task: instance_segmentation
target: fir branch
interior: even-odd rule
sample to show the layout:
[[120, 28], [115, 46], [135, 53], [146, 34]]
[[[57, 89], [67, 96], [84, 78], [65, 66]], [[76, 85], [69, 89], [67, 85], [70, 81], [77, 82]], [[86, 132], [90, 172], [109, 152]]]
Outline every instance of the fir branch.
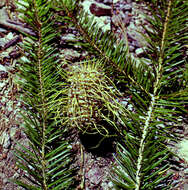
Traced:
[[59, 60], [55, 59], [58, 51], [53, 42], [55, 38], [58, 34], [55, 29], [54, 21], [52, 21], [52, 15], [50, 11], [51, 6], [50, 1], [46, 0], [42, 2], [38, 0], [29, 1], [24, 5], [23, 14], [25, 12], [24, 19], [37, 34], [35, 37], [27, 35], [27, 39], [24, 39], [21, 47], [22, 48], [25, 59], [19, 63], [21, 64], [20, 71], [20, 76], [22, 80], [21, 84], [24, 92], [24, 97], [23, 99], [26, 109], [23, 114], [25, 133], [29, 141], [29, 147], [20, 145], [20, 150], [17, 150], [15, 154], [17, 158], [18, 166], [26, 172], [25, 178], [31, 183], [27, 184], [20, 180], [14, 180], [17, 184], [28, 189], [42, 189], [46, 190], [53, 189], [68, 189], [72, 182], [72, 170], [69, 170], [70, 158], [70, 148], [68, 148], [69, 142], [65, 138], [65, 128], [63, 131], [59, 125], [61, 119], [58, 114], [59, 108], [54, 109], [54, 95], [57, 102], [60, 98], [53, 93], [61, 88], [63, 83], [56, 81], [61, 76], [56, 71], [56, 65]]
[[[83, 37], [86, 42], [90, 45], [90, 50], [92, 46], [91, 51], [98, 55], [100, 60], [102, 60], [106, 63], [108, 63], [108, 68], [107, 70], [107, 65], [105, 69], [112, 75], [113, 75], [113, 71], [109, 67], [113, 67], [118, 74], [118, 75], [122, 75], [130, 81], [133, 85], [137, 86], [140, 90], [144, 92], [149, 96], [150, 96], [150, 94], [148, 90], [132, 76], [131, 77], [131, 72], [128, 72], [128, 71], [137, 69], [135, 65], [136, 65], [135, 61], [133, 60], [129, 54], [129, 49], [127, 43], [122, 42], [118, 43], [116, 37], [109, 31], [103, 33], [102, 30], [99, 29], [97, 25], [94, 21], [94, 16], [93, 18], [89, 18], [87, 14], [82, 10], [78, 12], [78, 10], [76, 15], [74, 11], [74, 9], [76, 9], [75, 3], [71, 1], [62, 1], [62, 9], [64, 9], [67, 15], [67, 16], [71, 18], [71, 21], [79, 32]], [[150, 69], [146, 66], [145, 66], [143, 71]], [[73, 5], [70, 10], [68, 7], [72, 3]], [[114, 47], [113, 49], [112, 51], [112, 47]]]
[[[155, 56], [148, 56], [155, 69], [153, 74], [155, 75], [149, 96], [144, 98], [142, 94], [133, 95], [132, 99], [137, 107], [135, 113], [126, 116], [129, 118], [123, 120], [129, 130], [124, 132], [125, 136], [121, 137], [126, 141], [121, 141], [122, 146], [118, 153], [117, 160], [120, 167], [115, 169], [116, 177], [113, 181], [117, 188], [121, 187], [124, 189], [157, 189], [159, 184], [164, 180], [170, 176], [166, 174], [170, 163], [162, 165], [163, 161], [168, 159], [171, 154], [167, 148], [162, 144], [169, 138], [175, 138], [169, 131], [170, 127], [174, 127], [164, 123], [170, 121], [176, 124], [178, 115], [186, 111], [183, 105], [187, 103], [186, 95], [188, 92], [187, 87], [183, 86], [171, 89], [169, 93], [167, 89], [171, 86], [171, 81], [176, 82], [176, 80], [183, 80], [183, 69], [186, 63], [182, 57], [181, 49], [185, 44], [184, 40], [186, 32], [185, 27], [186, 12], [187, 8], [185, 2], [182, 3], [177, 0], [171, 0], [169, 1], [153, 1], [152, 5], [158, 9], [151, 8], [152, 18], [148, 18], [148, 22], [151, 24], [153, 31], [146, 29], [148, 35], [146, 39], [149, 45], [148, 52]], [[163, 184], [164, 188], [168, 189], [170, 188], [168, 184]], [[145, 107], [139, 104], [140, 100], [145, 105]], [[173, 77], [174, 72], [178, 74], [177, 76]], [[135, 175], [135, 176], [131, 174], [130, 169]], [[131, 88], [136, 89], [136, 85]], [[138, 160], [135, 165], [134, 160]], [[128, 112], [126, 108], [124, 112]], [[132, 115], [136, 115], [133, 118]]]
[[157, 75], [156, 76], [156, 80], [154, 84], [154, 91], [152, 95], [151, 96], [151, 101], [150, 105], [148, 109], [146, 120], [144, 125], [141, 139], [139, 147], [139, 155], [137, 163], [136, 180], [136, 185], [135, 190], [140, 190], [141, 178], [140, 172], [141, 174], [141, 168], [143, 160], [143, 156], [145, 149], [145, 142], [147, 134], [149, 130], [150, 124], [150, 122], [152, 119], [153, 110], [155, 105], [156, 101], [158, 95], [157, 92], [160, 87], [160, 79], [162, 75], [162, 67], [164, 52], [164, 47], [165, 39], [169, 18], [171, 7], [171, 0], [170, 0], [168, 4], [167, 14], [166, 17], [165, 21], [164, 26], [161, 43], [160, 49], [160, 53], [158, 61], [158, 66], [156, 71]]
[[[44, 190], [48, 190], [46, 182], [47, 178], [46, 173], [46, 162], [45, 155], [46, 137], [46, 126], [47, 120], [46, 116], [48, 111], [46, 110], [49, 109], [45, 106], [46, 104], [46, 97], [44, 91], [43, 77], [42, 70], [42, 64], [41, 66], [42, 59], [41, 61], [42, 55], [42, 28], [41, 30], [42, 25], [41, 20], [40, 22], [38, 11], [36, 11], [36, 13], [35, 14], [38, 25], [38, 32], [39, 40], [38, 38], [39, 45], [37, 53], [38, 60], [37, 58], [38, 66], [38, 70], [40, 85], [40, 89], [42, 108], [42, 120], [43, 118], [42, 127], [42, 142], [41, 146], [42, 146], [41, 152], [42, 160], [41, 162], [42, 166], [43, 186]], [[37, 10], [37, 6], [36, 1], [34, 1], [34, 9]]]

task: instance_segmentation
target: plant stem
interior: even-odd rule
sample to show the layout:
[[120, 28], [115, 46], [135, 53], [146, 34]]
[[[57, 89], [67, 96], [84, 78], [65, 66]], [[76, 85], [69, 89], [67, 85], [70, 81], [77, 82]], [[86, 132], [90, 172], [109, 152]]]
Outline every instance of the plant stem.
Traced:
[[42, 65], [41, 61], [42, 53], [42, 33], [41, 29], [42, 25], [38, 16], [36, 1], [34, 1], [34, 4], [36, 12], [36, 16], [39, 27], [39, 45], [37, 54], [38, 60], [38, 69], [39, 75], [40, 89], [40, 93], [42, 102], [42, 148], [41, 153], [42, 159], [41, 163], [42, 165], [42, 169], [43, 183], [42, 185], [44, 190], [48, 190], [48, 188], [46, 182], [46, 166], [45, 153], [46, 135], [46, 118], [47, 112], [46, 114], [45, 99], [44, 86], [42, 77]]
[[146, 119], [140, 143], [139, 154], [138, 160], [137, 163], [136, 182], [136, 185], [135, 190], [139, 190], [141, 185], [141, 169], [143, 160], [143, 156], [145, 148], [145, 141], [149, 128], [150, 125], [149, 124], [152, 119], [152, 113], [155, 105], [156, 99], [157, 101], [158, 94], [157, 92], [160, 87], [160, 81], [162, 74], [163, 55], [164, 53], [165, 39], [167, 31], [167, 27], [170, 14], [171, 6], [172, 3], [171, 0], [168, 3], [167, 15], [166, 16], [164, 26], [161, 43], [160, 49], [160, 53], [158, 61], [158, 66], [156, 72], [157, 73], [156, 78], [154, 85], [154, 91], [152, 96], [151, 94], [151, 102], [148, 110]]
[[155, 104], [155, 96], [152, 95], [150, 106], [148, 112], [147, 111], [147, 116], [144, 127], [141, 140], [140, 142], [139, 155], [137, 164], [136, 179], [136, 186], [135, 190], [139, 190], [140, 188], [141, 178], [140, 174], [141, 172], [141, 168], [143, 159], [143, 155], [145, 147], [145, 141], [149, 128], [149, 124], [151, 120], [152, 116], [153, 109]]

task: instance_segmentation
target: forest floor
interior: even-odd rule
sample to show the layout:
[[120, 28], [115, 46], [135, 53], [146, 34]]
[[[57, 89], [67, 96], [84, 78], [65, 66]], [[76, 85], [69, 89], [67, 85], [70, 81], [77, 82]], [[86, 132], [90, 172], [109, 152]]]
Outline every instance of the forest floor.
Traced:
[[[17, 44], [22, 42], [23, 37], [19, 31], [22, 30], [29, 33], [30, 31], [24, 27], [24, 23], [17, 24], [16, 14], [16, 7], [13, 0], [1, 0], [0, 3], [0, 190], [16, 190], [23, 189], [9, 181], [12, 178], [20, 178], [24, 173], [15, 164], [13, 152], [16, 147], [16, 143], [27, 144], [27, 138], [23, 131], [23, 122], [20, 115], [20, 110], [23, 106], [19, 99], [19, 87], [16, 83], [17, 77], [17, 71], [16, 67], [21, 54]], [[138, 3], [132, 0], [120, 0], [114, 5], [113, 10], [114, 14], [112, 14], [112, 0], [84, 0], [83, 5], [84, 9], [96, 17], [97, 22], [99, 22], [103, 30], [111, 30], [121, 40], [125, 40], [124, 36], [126, 33], [128, 41], [130, 53], [136, 57], [142, 57], [144, 53], [144, 48], [147, 44], [144, 41], [142, 37], [135, 29], [140, 29], [142, 32], [141, 24], [146, 24], [141, 12], [145, 12], [149, 14], [145, 8], [144, 3]], [[85, 175], [85, 190], [108, 190], [113, 189], [113, 184], [109, 181], [108, 176], [114, 161], [113, 155], [115, 152], [113, 139], [105, 140], [97, 149], [92, 149], [88, 148], [96, 144], [88, 144], [88, 137], [75, 135], [74, 141], [72, 142], [72, 146], [76, 152], [75, 167], [80, 167], [82, 158], [84, 159]], [[172, 167], [174, 190], [188, 190], [188, 166], [183, 159], [175, 160], [176, 164]], [[182, 117], [182, 126], [176, 126], [174, 130], [184, 138], [188, 135], [188, 121]], [[63, 56], [72, 61], [81, 59], [84, 56], [73, 49], [67, 49], [65, 54]], [[122, 31], [118, 24], [120, 18], [126, 27], [126, 31]], [[70, 33], [62, 34], [61, 45], [69, 37]], [[97, 142], [93, 138], [99, 138], [97, 137], [89, 137], [91, 142]], [[83, 158], [81, 154], [85, 155]], [[11, 20], [12, 22], [7, 22]]]

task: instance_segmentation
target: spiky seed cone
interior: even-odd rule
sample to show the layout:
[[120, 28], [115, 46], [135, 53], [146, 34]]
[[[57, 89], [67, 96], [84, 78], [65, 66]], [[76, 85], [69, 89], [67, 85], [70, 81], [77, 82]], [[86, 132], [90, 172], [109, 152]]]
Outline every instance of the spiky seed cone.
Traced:
[[68, 96], [67, 107], [67, 114], [70, 126], [76, 127], [83, 133], [99, 133], [103, 135], [107, 135], [109, 131], [103, 126], [98, 123], [103, 120], [109, 120], [109, 115], [114, 115], [115, 107], [116, 107], [114, 103], [116, 97], [113, 86], [112, 81], [106, 76], [101, 68], [101, 64], [97, 63], [89, 62], [91, 63], [87, 63], [75, 66], [71, 66], [67, 79], [70, 84], [70, 88]]

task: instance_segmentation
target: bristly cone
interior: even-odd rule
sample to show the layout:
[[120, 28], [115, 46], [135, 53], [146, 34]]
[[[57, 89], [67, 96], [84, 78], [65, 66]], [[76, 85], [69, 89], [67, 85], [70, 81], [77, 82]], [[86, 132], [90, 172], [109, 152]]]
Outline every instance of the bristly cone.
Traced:
[[106, 121], [114, 126], [113, 121], [118, 114], [117, 112], [118, 108], [117, 103], [117, 95], [121, 95], [117, 90], [112, 82], [104, 73], [101, 64], [93, 62], [89, 62], [75, 66], [71, 66], [68, 75], [68, 79], [67, 79], [70, 84], [70, 88], [68, 96], [67, 107], [67, 113], [68, 119], [70, 126], [78, 128], [81, 133], [95, 134], [98, 133], [105, 136], [109, 136], [109, 130], [106, 124], [104, 127], [101, 122]]

